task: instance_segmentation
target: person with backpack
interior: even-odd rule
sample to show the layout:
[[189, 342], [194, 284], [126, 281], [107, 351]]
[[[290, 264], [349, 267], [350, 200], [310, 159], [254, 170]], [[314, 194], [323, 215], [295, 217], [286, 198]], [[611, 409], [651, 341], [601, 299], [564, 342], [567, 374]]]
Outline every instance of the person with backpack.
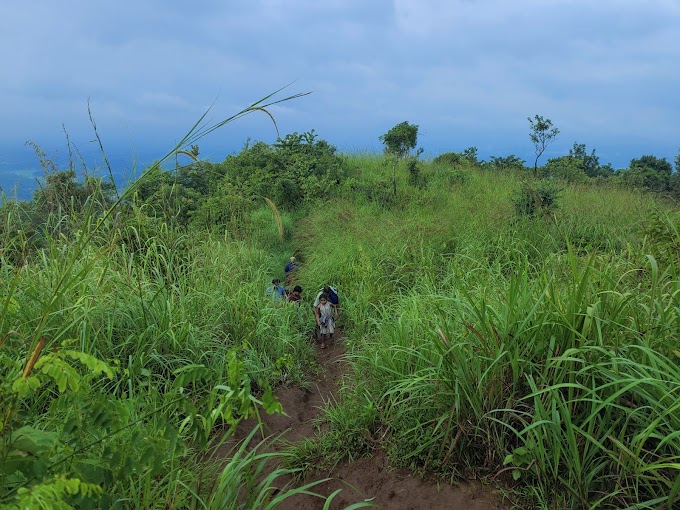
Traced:
[[322, 294], [319, 298], [319, 304], [314, 307], [314, 311], [318, 327], [319, 327], [319, 335], [317, 340], [320, 344], [321, 349], [326, 349], [326, 342], [330, 343], [333, 338], [333, 335], [335, 331], [335, 321], [337, 317], [337, 313], [336, 306], [329, 302], [329, 296]]
[[319, 291], [316, 297], [313, 305], [315, 308], [319, 306], [321, 296], [325, 294], [327, 297], [328, 302], [337, 307], [339, 304], [339, 298], [337, 290], [333, 286], [326, 285]]

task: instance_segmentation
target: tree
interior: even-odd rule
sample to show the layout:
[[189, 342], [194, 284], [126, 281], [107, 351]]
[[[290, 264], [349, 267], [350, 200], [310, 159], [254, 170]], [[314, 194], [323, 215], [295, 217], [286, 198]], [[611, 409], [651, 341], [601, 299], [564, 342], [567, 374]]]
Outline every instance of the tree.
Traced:
[[584, 182], [589, 178], [595, 178], [601, 176], [606, 177], [610, 171], [609, 167], [602, 167], [594, 148], [589, 155], [584, 144], [574, 143], [567, 156], [549, 159], [547, 163], [544, 167], [544, 174], [554, 177], [560, 178], [568, 182]]
[[468, 148], [464, 150], [463, 155], [472, 165], [477, 166], [479, 165], [478, 156], [478, 148], [473, 146], [474, 147], [468, 147]]
[[579, 144], [575, 142], [569, 152], [569, 157], [577, 160], [584, 173], [589, 177], [597, 177], [600, 173], [600, 168], [599, 159], [594, 148], [590, 154], [587, 153], [586, 146], [585, 144]]
[[582, 160], [569, 155], [556, 158], [550, 158], [544, 167], [544, 171], [547, 176], [558, 178], [570, 183], [585, 182], [588, 178], [583, 169]]
[[403, 159], [408, 156], [411, 150], [415, 148], [417, 143], [418, 129], [419, 125], [410, 124], [406, 121], [396, 125], [385, 134], [380, 136], [379, 139], [385, 146], [385, 152], [394, 155], [399, 159]]
[[[392, 176], [393, 190], [395, 197], [397, 192], [396, 183], [396, 168], [399, 161], [404, 159], [409, 156], [410, 151], [416, 147], [417, 143], [418, 129], [418, 125], [410, 124], [406, 121], [396, 125], [386, 133], [378, 138], [384, 145], [386, 154], [391, 155], [395, 158], [392, 170]], [[417, 152], [418, 156], [422, 151], [422, 149]]]
[[510, 170], [516, 170], [520, 171], [525, 169], [525, 161], [514, 155], [510, 155], [505, 157], [501, 157], [491, 156], [488, 163], [485, 163], [484, 167], [493, 170], [505, 171]]
[[559, 129], [553, 126], [551, 119], [545, 119], [541, 116], [535, 115], [534, 119], [527, 117], [530, 124], [530, 138], [534, 146], [536, 156], [534, 166], [534, 175], [538, 175], [538, 160], [544, 152], [548, 145], [554, 141], [559, 133]]
[[628, 171], [626, 173], [626, 177], [629, 182], [642, 185], [646, 189], [657, 192], [665, 192], [670, 190], [670, 182], [673, 169], [672, 165], [664, 158], [658, 158], [652, 155], [644, 155], [639, 158], [631, 160]]

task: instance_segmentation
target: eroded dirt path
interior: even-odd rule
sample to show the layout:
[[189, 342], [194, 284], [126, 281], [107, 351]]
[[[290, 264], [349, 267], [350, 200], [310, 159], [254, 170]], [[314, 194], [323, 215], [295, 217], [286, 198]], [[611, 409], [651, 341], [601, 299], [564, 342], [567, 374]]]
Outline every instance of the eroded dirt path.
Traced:
[[288, 441], [294, 442], [303, 438], [313, 436], [315, 432], [314, 421], [327, 401], [336, 399], [341, 377], [344, 371], [343, 350], [342, 345], [343, 339], [342, 332], [338, 329], [336, 333], [336, 340], [325, 349], [317, 348], [316, 357], [320, 370], [318, 374], [310, 380], [309, 391], [300, 388], [290, 387], [282, 387], [275, 393], [287, 415], [269, 415], [263, 416], [266, 433], [270, 435], [277, 435], [286, 431], [283, 437]]
[[[498, 495], [476, 483], [469, 483], [453, 486], [432, 480], [422, 480], [407, 469], [391, 468], [384, 452], [377, 450], [373, 455], [354, 462], [341, 464], [329, 472], [313, 472], [300, 484], [329, 477], [334, 479], [316, 486], [312, 490], [327, 497], [338, 489], [342, 489], [341, 493], [333, 499], [331, 509], [342, 509], [349, 505], [369, 499], [379, 508], [391, 510], [496, 510], [503, 509]], [[308, 391], [299, 388], [287, 387], [280, 388], [277, 395], [287, 415], [262, 415], [266, 435], [281, 435], [287, 441], [293, 442], [315, 435], [314, 419], [318, 416], [326, 402], [337, 399], [340, 382], [346, 363], [342, 358], [344, 337], [343, 332], [337, 329], [335, 342], [326, 349], [318, 349], [316, 355], [320, 370], [317, 376], [312, 380]], [[321, 510], [325, 502], [317, 497], [301, 495], [287, 499], [276, 509], [285, 510]], [[250, 431], [254, 423], [243, 423], [241, 430]]]

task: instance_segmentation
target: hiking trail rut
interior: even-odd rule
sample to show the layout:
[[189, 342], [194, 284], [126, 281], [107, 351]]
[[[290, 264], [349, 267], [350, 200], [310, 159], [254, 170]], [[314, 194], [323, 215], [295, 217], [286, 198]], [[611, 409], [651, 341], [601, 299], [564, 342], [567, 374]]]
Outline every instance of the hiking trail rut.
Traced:
[[[370, 457], [362, 458], [351, 463], [344, 462], [329, 471], [318, 471], [310, 473], [298, 485], [325, 478], [333, 479], [311, 488], [313, 492], [327, 496], [339, 489], [343, 491], [332, 500], [331, 509], [336, 510], [371, 498], [376, 508], [391, 510], [501, 510], [507, 508], [501, 504], [499, 494], [477, 482], [465, 482], [455, 486], [433, 480], [419, 478], [406, 469], [391, 467], [384, 452], [378, 448]], [[287, 415], [261, 415], [266, 436], [280, 436], [286, 441], [293, 442], [313, 437], [316, 431], [314, 421], [321, 412], [325, 402], [337, 400], [341, 377], [345, 370], [346, 363], [343, 357], [344, 333], [336, 328], [335, 340], [325, 349], [317, 349], [316, 356], [320, 370], [307, 389], [292, 387], [280, 387], [276, 394]], [[325, 500], [307, 495], [297, 495], [285, 500], [277, 509], [284, 510], [322, 510]], [[256, 424], [256, 420], [245, 420], [237, 430], [236, 439], [243, 439]]]

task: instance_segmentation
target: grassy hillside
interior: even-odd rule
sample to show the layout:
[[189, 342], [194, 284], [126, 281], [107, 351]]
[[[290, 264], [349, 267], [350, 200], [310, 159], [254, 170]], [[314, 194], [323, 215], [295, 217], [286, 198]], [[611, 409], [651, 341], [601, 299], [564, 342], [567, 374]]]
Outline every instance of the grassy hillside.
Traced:
[[255, 489], [256, 452], [230, 462], [218, 478], [205, 453], [245, 418], [281, 410], [274, 396], [279, 384], [305, 384], [306, 374], [316, 369], [310, 337], [314, 325], [308, 307], [278, 306], [263, 298], [265, 288], [293, 252], [301, 259], [300, 281], [307, 297], [326, 282], [339, 287], [352, 370], [342, 400], [327, 409], [328, 432], [293, 449], [293, 469], [362, 455], [383, 447], [394, 463], [451, 478], [477, 475], [514, 491], [529, 505], [559, 508], [671, 507], [680, 490], [680, 377], [679, 358], [680, 304], [678, 213], [650, 194], [624, 188], [529, 178], [521, 171], [492, 171], [467, 163], [418, 163], [417, 171], [399, 166], [396, 196], [389, 178], [392, 163], [379, 156], [342, 155], [312, 134], [293, 135], [272, 148], [259, 143], [217, 165], [197, 161], [172, 173], [155, 172], [120, 201], [99, 180], [77, 184], [57, 172], [40, 195], [28, 204], [3, 203], [0, 227], [0, 505], [8, 507], [219, 508], [241, 488], [262, 502], [275, 506], [267, 484]]
[[[307, 258], [305, 276], [310, 282], [325, 279], [343, 289], [343, 313], [350, 325], [354, 379], [347, 387], [344, 401], [327, 411], [332, 431], [297, 451], [302, 463], [323, 457], [328, 462], [369, 452], [377, 438], [396, 464], [439, 473], [446, 478], [477, 475], [512, 486], [530, 504], [553, 508], [610, 508], [671, 506], [680, 488], [680, 351], [680, 282], [678, 276], [678, 218], [648, 195], [624, 190], [559, 184], [558, 208], [546, 216], [524, 217], [515, 214], [512, 199], [524, 183], [515, 175], [430, 167], [427, 185], [419, 190], [405, 186], [393, 205], [381, 207], [363, 197], [334, 200], [318, 208], [300, 223], [295, 235]], [[379, 161], [367, 160], [359, 180], [376, 178]]]

